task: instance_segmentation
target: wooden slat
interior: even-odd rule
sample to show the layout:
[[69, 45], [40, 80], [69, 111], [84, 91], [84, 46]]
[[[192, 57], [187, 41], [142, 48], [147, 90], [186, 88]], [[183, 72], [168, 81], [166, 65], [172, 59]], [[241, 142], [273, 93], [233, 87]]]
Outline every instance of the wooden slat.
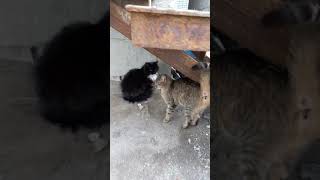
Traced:
[[262, 26], [260, 22], [261, 17], [267, 12], [279, 4], [281, 0], [262, 0], [260, 1], [252, 0], [234, 1], [226, 0], [220, 0], [214, 2], [213, 6], [213, 11], [214, 27], [227, 35], [232, 39], [236, 40], [242, 47], [245, 47], [251, 50], [258, 55], [263, 57], [275, 64], [281, 65], [285, 65], [285, 60], [287, 55], [288, 49], [288, 33], [287, 29], [268, 29]]
[[[185, 54], [183, 51], [175, 50], [153, 49], [155, 48], [144, 48], [148, 51], [160, 59], [164, 62], [172, 66], [185, 75], [191, 79], [195, 81], [199, 82], [199, 73], [192, 71], [191, 68], [193, 65], [197, 63], [198, 62], [194, 59]], [[130, 24], [130, 14], [123, 8], [115, 4], [114, 2], [110, 1], [110, 19], [111, 27], [118, 31], [129, 39], [131, 39]]]

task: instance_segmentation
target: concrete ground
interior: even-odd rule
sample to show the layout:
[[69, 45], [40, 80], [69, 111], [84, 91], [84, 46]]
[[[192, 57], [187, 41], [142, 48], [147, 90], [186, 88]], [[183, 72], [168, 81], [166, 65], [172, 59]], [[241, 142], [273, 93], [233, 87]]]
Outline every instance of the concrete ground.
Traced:
[[139, 111], [137, 105], [128, 103], [122, 100], [119, 88], [119, 82], [111, 81], [110, 98], [111, 101], [110, 106], [111, 109], [110, 114], [111, 119], [110, 126], [110, 175], [112, 180], [206, 180], [210, 179], [210, 146], [210, 138], [209, 113], [207, 112], [199, 122], [197, 126], [186, 129], [182, 129], [182, 124], [184, 119], [182, 109], [178, 108], [172, 121], [168, 123], [163, 123], [162, 120], [165, 115], [165, 105], [159, 93], [154, 94], [149, 103], [150, 118], [146, 118], [141, 111]]
[[32, 85], [31, 74], [32, 64], [30, 62], [21, 62], [12, 60], [0, 59], [0, 180], [106, 180], [107, 174], [107, 152], [94, 153], [92, 144], [88, 142], [87, 135], [88, 131], [80, 131], [77, 135], [73, 135], [62, 132], [56, 127], [44, 121], [38, 114], [35, 102], [35, 97]]

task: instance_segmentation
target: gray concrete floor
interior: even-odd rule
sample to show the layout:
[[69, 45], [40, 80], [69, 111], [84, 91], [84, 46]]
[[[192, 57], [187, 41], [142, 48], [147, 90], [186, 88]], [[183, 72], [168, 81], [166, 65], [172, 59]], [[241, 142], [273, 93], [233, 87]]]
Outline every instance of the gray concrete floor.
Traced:
[[110, 115], [111, 119], [110, 126], [110, 175], [112, 180], [205, 180], [210, 179], [209, 175], [210, 167], [210, 126], [208, 113], [201, 119], [196, 127], [191, 127], [187, 129], [182, 129], [182, 124], [184, 119], [182, 109], [178, 108], [172, 121], [168, 123], [163, 123], [162, 120], [164, 118], [166, 106], [158, 92], [149, 100], [149, 106], [150, 118], [146, 119], [142, 112], [138, 110], [137, 105], [128, 103], [122, 100], [118, 82], [112, 81], [110, 83], [111, 87], [110, 92], [111, 108]]
[[107, 174], [107, 165], [106, 152], [94, 153], [92, 145], [87, 139], [87, 131], [81, 131], [76, 135], [61, 132], [58, 128], [49, 124], [39, 117], [36, 109], [34, 92], [32, 87], [31, 74], [32, 64], [28, 62], [0, 59], [0, 180], [106, 180]]

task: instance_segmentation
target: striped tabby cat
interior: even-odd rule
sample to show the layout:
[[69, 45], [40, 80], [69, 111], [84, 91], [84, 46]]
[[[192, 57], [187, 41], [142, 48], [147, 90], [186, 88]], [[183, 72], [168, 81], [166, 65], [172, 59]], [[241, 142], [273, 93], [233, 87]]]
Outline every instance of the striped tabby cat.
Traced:
[[301, 24], [320, 23], [320, 0], [286, 0], [283, 5], [282, 5], [278, 8], [268, 13], [263, 17], [262, 22], [264, 25], [269, 26], [277, 26], [288, 25]]
[[197, 107], [201, 98], [201, 94], [200, 85], [186, 78], [182, 78], [177, 80], [173, 80], [169, 75], [163, 74], [158, 77], [155, 83], [157, 88], [161, 90], [161, 95], [166, 104], [167, 104], [166, 115], [163, 121], [168, 123], [172, 119], [172, 115], [177, 105], [183, 106], [185, 111], [185, 121], [183, 124], [183, 128], [187, 128], [190, 124], [195, 126], [202, 112], [195, 114], [193, 112]]
[[[217, 121], [217, 132], [213, 141], [214, 152], [213, 171], [215, 179], [234, 180], [277, 180], [290, 178], [291, 174], [296, 170], [297, 163], [306, 148], [320, 137], [320, 95], [319, 91], [320, 85], [319, 77], [320, 57], [320, 24], [317, 24], [317, 18], [298, 18], [299, 13], [294, 16], [289, 16], [289, 12], [294, 9], [287, 5], [287, 9], [283, 8], [267, 14], [263, 19], [264, 25], [283, 25], [294, 24], [299, 25], [289, 28], [290, 41], [287, 61], [288, 67], [284, 69], [269, 64], [249, 53], [242, 51], [228, 52], [218, 57], [214, 57], [212, 75], [215, 98], [211, 108], [213, 119]], [[277, 15], [276, 18], [270, 18], [272, 14]], [[311, 1], [300, 2], [299, 3], [311, 3]], [[289, 1], [294, 3], [299, 1]]]
[[246, 50], [236, 50], [234, 51], [228, 51], [221, 55], [213, 57], [214, 61], [210, 64], [212, 69], [211, 75], [213, 92], [212, 96], [213, 100], [210, 110], [215, 126], [212, 145], [213, 149], [213, 161], [212, 165], [213, 179], [226, 180], [266, 180], [274, 179], [281, 180], [277, 177], [286, 177], [286, 170], [282, 165], [282, 159], [278, 158], [284, 153], [280, 151], [286, 144], [287, 139], [286, 128], [288, 124], [288, 112], [290, 109], [290, 93], [288, 79], [288, 74], [286, 69], [279, 68], [265, 61]]

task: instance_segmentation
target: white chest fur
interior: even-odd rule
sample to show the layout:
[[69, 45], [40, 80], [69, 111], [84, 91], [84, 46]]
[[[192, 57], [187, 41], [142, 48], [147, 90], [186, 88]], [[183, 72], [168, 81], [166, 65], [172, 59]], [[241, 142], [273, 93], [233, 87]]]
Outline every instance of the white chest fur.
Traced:
[[149, 74], [148, 78], [153, 81], [155, 81], [157, 79], [158, 75], [158, 73], [150, 75]]

